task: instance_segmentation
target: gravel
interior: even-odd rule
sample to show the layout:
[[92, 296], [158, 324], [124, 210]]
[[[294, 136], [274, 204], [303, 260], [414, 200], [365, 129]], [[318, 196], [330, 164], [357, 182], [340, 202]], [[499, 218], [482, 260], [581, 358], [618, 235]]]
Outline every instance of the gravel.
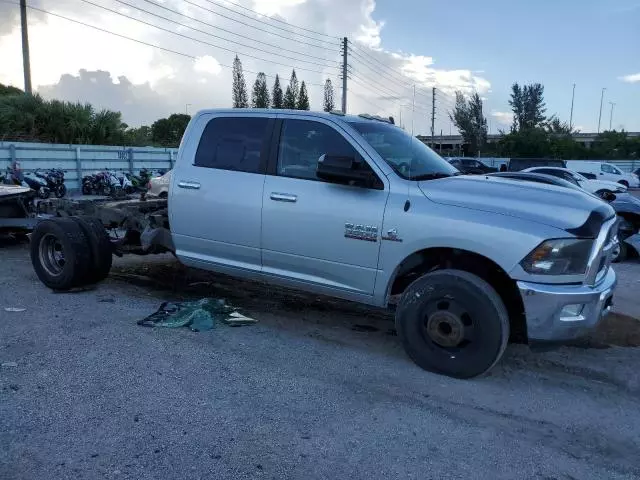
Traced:
[[[466, 382], [424, 372], [407, 359], [395, 336], [388, 313], [190, 271], [166, 257], [119, 259], [110, 278], [96, 289], [67, 295], [49, 292], [34, 276], [25, 246], [4, 244], [0, 274], [0, 479], [50, 479], [352, 478], [625, 479], [640, 478], [640, 349], [631, 347], [583, 348], [608, 343], [608, 329], [591, 343], [537, 354], [525, 346], [511, 346], [498, 366], [487, 376]], [[223, 326], [195, 334], [185, 329], [155, 329], [136, 326], [136, 321], [155, 311], [161, 301], [203, 296], [223, 296], [259, 321], [258, 325], [234, 328]], [[625, 321], [611, 320], [609, 330], [634, 328], [640, 263], [617, 266], [623, 280], [616, 306]], [[3, 308], [27, 309], [9, 312]]]

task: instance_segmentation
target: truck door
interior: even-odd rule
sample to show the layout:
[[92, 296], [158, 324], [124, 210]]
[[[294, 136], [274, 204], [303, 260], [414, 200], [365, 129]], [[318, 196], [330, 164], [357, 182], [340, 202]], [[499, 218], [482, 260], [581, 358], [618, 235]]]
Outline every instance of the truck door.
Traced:
[[263, 254], [263, 272], [302, 286], [316, 286], [317, 291], [339, 295], [365, 297], [373, 294], [377, 269], [380, 243], [380, 233], [388, 192], [387, 178], [366, 162], [365, 168], [372, 168], [380, 183], [374, 188], [328, 183], [317, 178], [315, 173], [318, 160], [322, 154], [367, 158], [365, 152], [338, 126], [332, 122], [318, 118], [284, 116], [276, 125], [273, 137], [279, 140], [273, 143], [264, 189], [262, 242]]
[[169, 203], [170, 211], [170, 222], [177, 255], [185, 264], [235, 274], [261, 271], [260, 240], [262, 197], [270, 137], [274, 120], [266, 116], [230, 114], [219, 116], [204, 113], [194, 124], [185, 135], [172, 180]]

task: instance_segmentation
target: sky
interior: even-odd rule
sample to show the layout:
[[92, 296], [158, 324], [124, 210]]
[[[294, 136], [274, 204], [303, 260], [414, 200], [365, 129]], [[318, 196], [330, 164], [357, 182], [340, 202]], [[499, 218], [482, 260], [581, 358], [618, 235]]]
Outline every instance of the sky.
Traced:
[[[429, 134], [431, 123], [432, 90], [435, 86], [435, 133], [457, 133], [449, 118], [456, 90], [482, 96], [491, 133], [508, 128], [512, 120], [508, 101], [512, 83], [543, 83], [548, 113], [569, 121], [573, 86], [575, 90], [573, 125], [583, 132], [597, 131], [602, 91], [605, 87], [600, 130], [608, 129], [613, 105], [612, 128], [640, 132], [640, 0], [540, 0], [533, 2], [498, 0], [450, 0], [446, 2], [423, 0], [27, 0], [31, 6], [137, 40], [123, 38], [33, 9], [29, 10], [29, 30], [33, 86], [43, 97], [92, 103], [96, 107], [122, 111], [125, 123], [138, 127], [175, 112], [193, 113], [199, 109], [231, 106], [231, 66], [236, 53], [242, 61], [249, 92], [257, 72], [265, 71], [270, 87], [277, 73], [285, 85], [293, 68], [308, 85], [312, 109], [322, 109], [323, 83], [328, 77], [334, 83], [337, 109], [342, 95], [339, 73], [341, 37], [349, 40], [348, 112], [390, 115], [416, 134]], [[23, 87], [22, 59], [17, 0], [0, 0], [0, 83]]]

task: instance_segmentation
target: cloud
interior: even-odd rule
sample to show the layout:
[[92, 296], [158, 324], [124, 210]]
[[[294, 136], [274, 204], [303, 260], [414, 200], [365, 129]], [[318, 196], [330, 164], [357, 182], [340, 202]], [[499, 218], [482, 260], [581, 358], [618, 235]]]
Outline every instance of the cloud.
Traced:
[[618, 78], [624, 82], [629, 83], [633, 83], [640, 82], [640, 73], [634, 73], [636, 74], [631, 74], [619, 77]]
[[504, 125], [511, 125], [513, 121], [513, 113], [511, 112], [504, 112], [493, 110], [491, 112], [491, 116], [495, 118], [497, 122], [498, 123]]
[[196, 72], [207, 73], [214, 75], [217, 75], [221, 72], [222, 68], [219, 63], [216, 59], [209, 55], [205, 55], [196, 59], [194, 65], [194, 69]]
[[[153, 0], [178, 13], [172, 13], [150, 3], [145, 9], [202, 31], [198, 32], [159, 19], [131, 8], [124, 9], [113, 3], [108, 6], [126, 14], [200, 40], [196, 42], [74, 0], [30, 0], [32, 5], [161, 47], [186, 54], [181, 56], [30, 10], [30, 34], [33, 83], [45, 96], [92, 103], [98, 106], [122, 110], [125, 121], [132, 125], [153, 122], [157, 117], [184, 111], [186, 104], [191, 104], [190, 112], [203, 108], [228, 107], [231, 102], [231, 65], [236, 52], [242, 61], [248, 88], [252, 85], [256, 72], [265, 71], [270, 87], [277, 73], [285, 85], [294, 65], [300, 80], [306, 80], [313, 109], [322, 109], [323, 81], [329, 77], [334, 84], [336, 102], [339, 106], [342, 91], [339, 70], [341, 37], [348, 36], [354, 53], [349, 59], [351, 69], [348, 106], [351, 113], [366, 112], [398, 116], [401, 109], [404, 123], [411, 122], [412, 84], [418, 87], [415, 103], [416, 132], [428, 131], [432, 85], [439, 89], [437, 110], [441, 113], [451, 108], [453, 91], [488, 93], [491, 83], [476, 72], [464, 68], [449, 70], [438, 67], [436, 58], [415, 53], [385, 50], [383, 40], [384, 22], [373, 20], [376, 0], [236, 0], [232, 3], [211, 4], [195, 0], [203, 9], [178, 0]], [[0, 56], [4, 64], [0, 72], [0, 82], [22, 86], [22, 71], [19, 20], [15, 6], [0, 3]], [[436, 129], [449, 127], [446, 115], [441, 114], [436, 117]], [[304, 27], [297, 36], [291, 33], [294, 28], [272, 20], [268, 17]], [[245, 24], [259, 26], [264, 32], [220, 16], [240, 18]], [[235, 10], [256, 19], [236, 16], [224, 8]], [[224, 47], [232, 51], [215, 48], [202, 42]], [[182, 18], [179, 12], [198, 20]], [[280, 36], [298, 38], [290, 41]]]

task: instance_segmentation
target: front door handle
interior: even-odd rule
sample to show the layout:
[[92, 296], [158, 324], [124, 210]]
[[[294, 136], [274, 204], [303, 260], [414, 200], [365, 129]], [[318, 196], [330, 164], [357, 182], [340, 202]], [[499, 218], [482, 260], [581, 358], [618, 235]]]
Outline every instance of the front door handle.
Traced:
[[178, 183], [178, 187], [188, 189], [199, 189], [200, 187], [200, 183], [198, 182], [184, 181], [179, 181]]
[[287, 202], [291, 202], [292, 203], [297, 201], [297, 197], [296, 195], [280, 193], [273, 192], [270, 194], [270, 198], [275, 201]]

